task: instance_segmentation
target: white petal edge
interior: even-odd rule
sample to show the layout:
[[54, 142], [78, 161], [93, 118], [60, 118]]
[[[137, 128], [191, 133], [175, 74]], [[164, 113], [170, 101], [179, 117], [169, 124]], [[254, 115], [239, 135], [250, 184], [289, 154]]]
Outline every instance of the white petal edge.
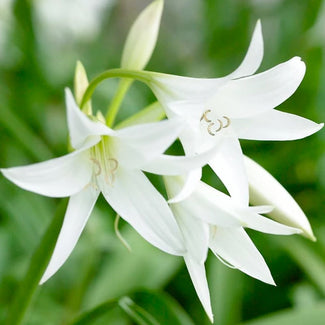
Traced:
[[215, 229], [211, 230], [210, 247], [214, 254], [220, 257], [241, 271], [257, 279], [269, 284], [275, 285], [274, 281], [267, 265], [263, 257], [257, 249], [243, 228], [220, 228], [212, 227]]
[[20, 187], [26, 190], [43, 195], [51, 197], [66, 197], [74, 194], [78, 192], [89, 183], [92, 173], [92, 169], [91, 162], [88, 156], [88, 151], [85, 149], [81, 149], [67, 155], [57, 158], [52, 159], [47, 161], [25, 166], [8, 168], [9, 169], [1, 169], [1, 171], [5, 177]]
[[242, 119], [232, 119], [232, 125], [236, 131], [237, 136], [242, 139], [259, 140], [292, 140], [304, 138], [318, 131], [323, 127], [323, 123], [318, 124], [308, 119], [296, 115], [283, 112], [276, 110], [272, 110], [259, 114], [250, 118]]
[[140, 235], [153, 245], [166, 252], [175, 255], [183, 255], [186, 251], [182, 234], [172, 213], [166, 201], [160, 193], [153, 186], [142, 172], [138, 170], [129, 170], [119, 167], [113, 186], [111, 186], [102, 181], [100, 185], [100, 188], [105, 198], [115, 211], [133, 227]]
[[284, 187], [268, 172], [262, 167], [254, 161], [246, 156], [245, 155], [244, 160], [249, 182], [250, 190], [250, 199], [253, 204], [268, 204], [274, 206], [274, 210], [269, 215], [273, 219], [289, 226], [295, 227], [303, 230], [303, 235], [315, 241], [315, 237], [312, 231], [309, 221], [304, 213], [297, 203]]
[[95, 190], [92, 186], [87, 187], [87, 188], [71, 197], [67, 209], [62, 227], [50, 261], [45, 272], [40, 281], [40, 284], [42, 284], [55, 274], [68, 258], [73, 250], [84, 228], [98, 197], [99, 192]]
[[67, 119], [68, 123], [69, 133], [71, 144], [73, 148], [78, 149], [83, 146], [88, 137], [92, 137], [99, 140], [101, 135], [108, 135], [113, 136], [115, 135], [115, 131], [111, 129], [104, 124], [98, 121], [93, 121], [88, 118], [80, 109], [76, 103], [70, 89], [66, 87], [65, 91], [66, 97]]
[[198, 263], [189, 256], [185, 256], [184, 259], [189, 273], [195, 289], [200, 300], [212, 324], [213, 322], [213, 315], [211, 306], [210, 295], [206, 275], [204, 264]]
[[239, 79], [229, 81], [224, 87], [220, 88], [216, 95], [206, 105], [216, 109], [220, 116], [224, 115], [230, 118], [247, 118], [261, 113], [271, 109], [279, 105], [291, 96], [296, 90], [300, 84], [304, 76], [306, 68], [304, 62], [298, 57], [294, 57], [288, 61], [278, 65], [273, 68], [261, 73], [251, 76]]
[[263, 42], [262, 29], [260, 20], [258, 20], [256, 24], [250, 44], [248, 50], [244, 59], [238, 68], [232, 73], [227, 76], [233, 79], [243, 77], [251, 75], [255, 73], [259, 67], [261, 63], [263, 58], [264, 46]]

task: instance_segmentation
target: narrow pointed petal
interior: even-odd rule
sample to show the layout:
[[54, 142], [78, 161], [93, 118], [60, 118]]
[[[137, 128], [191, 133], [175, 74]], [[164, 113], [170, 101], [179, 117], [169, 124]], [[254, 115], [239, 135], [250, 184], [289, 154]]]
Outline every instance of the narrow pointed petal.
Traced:
[[250, 189], [250, 197], [253, 204], [269, 204], [274, 206], [274, 210], [269, 214], [272, 219], [287, 225], [303, 230], [303, 235], [313, 240], [315, 240], [311, 227], [307, 218], [302, 210], [293, 198], [279, 182], [261, 166], [249, 158], [245, 156], [244, 159], [248, 177]]
[[115, 157], [124, 166], [131, 168], [137, 168], [158, 157], [175, 141], [181, 131], [183, 126], [178, 119], [173, 119], [169, 120], [165, 120], [160, 122], [143, 124], [129, 127], [117, 131], [116, 136], [112, 141], [112, 145]]
[[253, 212], [260, 214], [266, 214], [272, 212], [274, 209], [274, 207], [270, 205], [260, 205], [258, 206], [250, 206], [249, 209], [252, 213]]
[[161, 194], [153, 186], [142, 172], [137, 170], [132, 171], [119, 167], [114, 183], [112, 186], [102, 181], [100, 187], [106, 200], [120, 216], [133, 226], [136, 231], [153, 245], [168, 253], [176, 255], [183, 255], [186, 250], [184, 244], [183, 238], [176, 221], [167, 203]]
[[284, 235], [298, 234], [303, 232], [299, 229], [287, 226], [277, 222], [253, 212], [247, 211], [240, 211], [238, 214], [238, 219], [242, 221], [242, 226], [246, 227], [262, 232], [271, 234]]
[[150, 59], [153, 51], [155, 47], [158, 35], [163, 6], [163, 0], [156, 0], [146, 7], [137, 18], [131, 28], [124, 46], [121, 63], [121, 67], [125, 69], [142, 70], [146, 65]]
[[323, 123], [318, 124], [310, 120], [296, 115], [275, 110], [271, 110], [246, 119], [233, 119], [232, 124], [239, 138], [255, 140], [292, 140], [304, 138], [318, 131], [323, 127]]
[[198, 263], [189, 256], [185, 256], [184, 259], [192, 281], [198, 296], [212, 324], [213, 322], [213, 315], [211, 306], [210, 295], [207, 281], [205, 269], [204, 264]]
[[89, 216], [97, 199], [99, 192], [95, 190], [91, 185], [82, 191], [74, 195], [70, 198], [63, 224], [54, 250], [48, 266], [39, 284], [41, 284], [48, 280], [51, 276], [57, 272], [58, 270], [65, 262], [70, 255], [76, 244], [85, 226]]
[[[202, 220], [206, 223], [209, 223], [224, 227], [239, 227], [240, 223], [235, 215], [236, 211], [232, 200], [230, 197], [208, 185], [200, 181], [195, 191], [187, 198], [185, 200], [171, 205], [174, 210], [174, 204], [176, 207], [181, 206], [183, 216], [184, 215], [192, 216]], [[164, 179], [167, 191], [169, 197], [173, 197], [179, 192], [183, 185], [184, 179], [180, 177], [171, 176], [167, 177], [165, 175]]]
[[187, 255], [191, 256], [196, 262], [203, 264], [207, 258], [209, 239], [209, 225], [203, 221], [192, 214], [188, 214], [188, 210], [184, 204], [173, 204], [171, 207], [180, 229], [184, 237], [185, 244], [187, 249]]
[[305, 65], [298, 56], [292, 59], [264, 72], [252, 76], [229, 81], [224, 87], [220, 88], [216, 95], [208, 104], [217, 109], [220, 114], [233, 118], [247, 118], [262, 113], [279, 105], [291, 96], [296, 90], [304, 77], [305, 71]]
[[244, 164], [242, 151], [238, 139], [234, 137], [228, 136], [230, 137], [224, 137], [218, 150], [215, 156], [209, 163], [210, 166], [214, 171], [226, 187], [231, 197], [237, 202], [244, 206], [248, 206], [248, 184], [246, 172]]
[[220, 228], [214, 227], [214, 230], [211, 231], [210, 248], [213, 252], [215, 254], [225, 260], [236, 268], [249, 275], [264, 282], [275, 285], [274, 281], [267, 265], [264, 259], [246, 233], [243, 228]]
[[82, 147], [88, 139], [86, 138], [90, 137], [92, 138], [93, 144], [95, 144], [100, 141], [100, 135], [110, 135], [114, 136], [115, 132], [109, 128], [104, 124], [98, 121], [96, 122], [89, 119], [80, 109], [77, 105], [71, 92], [70, 89], [66, 88], [66, 98], [67, 116], [69, 132], [71, 144], [73, 148], [78, 149]]
[[43, 162], [25, 166], [5, 169], [1, 169], [3, 175], [18, 186], [26, 190], [50, 197], [66, 197], [74, 194], [78, 192], [89, 183], [92, 173], [92, 169], [91, 162], [88, 157], [88, 150], [79, 150], [58, 158], [56, 158]]
[[199, 167], [205, 166], [216, 154], [217, 148], [213, 148], [209, 150], [196, 155], [188, 156], [179, 156], [165, 155], [161, 155], [156, 158], [148, 163], [142, 166], [141, 169], [153, 173], [163, 175], [178, 175], [186, 173]]
[[255, 73], [259, 67], [262, 61], [264, 49], [262, 32], [261, 23], [259, 19], [256, 24], [255, 28], [248, 50], [244, 59], [238, 68], [232, 73], [228, 77], [233, 78], [231, 79], [239, 78], [251, 75]]

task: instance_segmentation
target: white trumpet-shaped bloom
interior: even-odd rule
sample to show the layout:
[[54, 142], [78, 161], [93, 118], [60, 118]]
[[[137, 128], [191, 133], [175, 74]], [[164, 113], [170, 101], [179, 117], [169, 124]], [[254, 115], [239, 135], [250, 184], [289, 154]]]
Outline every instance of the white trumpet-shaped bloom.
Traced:
[[[264, 72], [253, 75], [260, 65], [263, 55], [263, 41], [260, 21], [258, 21], [247, 54], [238, 69], [226, 77], [214, 79], [189, 78], [157, 73], [149, 72], [151, 81], [147, 82], [164, 108], [169, 119], [177, 116], [181, 117], [185, 125], [180, 138], [186, 154], [199, 153], [213, 146], [218, 147], [217, 154], [208, 162], [211, 167], [226, 186], [228, 191], [233, 198], [244, 205], [248, 203], [248, 182], [241, 149], [239, 139], [268, 140], [288, 140], [299, 139], [310, 135], [322, 128], [323, 124], [318, 124], [304, 118], [291, 114], [282, 112], [274, 109], [294, 93], [304, 77], [305, 71], [305, 65], [299, 57], [295, 57]], [[191, 192], [200, 178], [201, 170], [191, 171], [186, 183], [191, 185], [186, 186], [178, 196], [179, 201]]]
[[1, 169], [3, 175], [20, 187], [33, 192], [52, 197], [70, 197], [63, 225], [61, 230], [50, 262], [41, 280], [41, 284], [54, 274], [66, 260], [74, 248], [91, 212], [100, 192], [116, 212], [129, 223], [149, 242], [162, 250], [171, 254], [180, 255], [184, 254], [185, 248], [182, 235], [171, 211], [166, 201], [143, 174], [142, 170], [170, 175], [175, 175], [184, 170], [190, 170], [204, 164], [207, 158], [198, 156], [192, 158], [167, 156], [162, 154], [176, 139], [181, 130], [182, 126], [176, 119], [134, 126], [114, 131], [94, 117], [88, 117], [79, 109], [69, 89], [66, 90], [67, 117], [71, 144], [75, 151], [62, 157], [27, 166]]
[[[209, 292], [204, 265], [209, 247], [221, 261], [227, 265], [236, 268], [253, 277], [270, 284], [274, 284], [272, 276], [262, 256], [246, 233], [244, 228], [250, 228], [264, 233], [286, 235], [301, 233], [300, 229], [287, 226], [262, 216], [261, 213], [269, 213], [273, 207], [267, 206], [244, 207], [227, 195], [200, 181], [197, 187], [188, 198], [180, 202], [171, 204], [171, 208], [183, 234], [187, 251], [184, 255], [186, 265], [199, 298], [209, 318], [213, 321]], [[181, 177], [164, 177], [168, 194], [171, 198], [180, 191], [184, 181]]]

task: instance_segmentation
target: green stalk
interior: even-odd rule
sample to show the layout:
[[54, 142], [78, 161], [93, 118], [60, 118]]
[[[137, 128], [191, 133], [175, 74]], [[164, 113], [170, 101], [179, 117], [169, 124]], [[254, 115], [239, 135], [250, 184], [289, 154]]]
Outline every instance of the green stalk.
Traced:
[[106, 124], [110, 127], [112, 127], [121, 104], [124, 98], [126, 93], [131, 85], [133, 81], [132, 79], [124, 79], [119, 82], [119, 83], [117, 91], [109, 107], [106, 117]]
[[[111, 78], [125, 78], [138, 80], [143, 82], [147, 84], [151, 82], [152, 82], [151, 73], [152, 72], [145, 71], [141, 71], [121, 69], [112, 69], [104, 72], [100, 74], [95, 78], [91, 81], [86, 90], [82, 99], [80, 107], [82, 109], [84, 106], [90, 99], [94, 91], [99, 84], [105, 80]], [[121, 93], [122, 95], [122, 91], [121, 89]], [[118, 101], [118, 99], [115, 100]]]
[[58, 207], [55, 215], [42, 238], [31, 259], [29, 267], [26, 274], [21, 283], [17, 293], [10, 307], [7, 317], [6, 325], [17, 325], [21, 323], [31, 302], [33, 296], [38, 287], [41, 278], [49, 262], [57, 240], [63, 221], [67, 204], [67, 200], [65, 198]]

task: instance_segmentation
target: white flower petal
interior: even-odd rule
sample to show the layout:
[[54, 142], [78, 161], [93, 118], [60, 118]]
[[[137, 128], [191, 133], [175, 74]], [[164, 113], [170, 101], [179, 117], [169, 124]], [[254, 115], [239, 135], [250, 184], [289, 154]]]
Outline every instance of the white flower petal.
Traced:
[[78, 149], [83, 146], [88, 137], [93, 138], [94, 143], [100, 141], [100, 135], [109, 135], [114, 136], [116, 132], [109, 128], [104, 124], [98, 121], [96, 122], [89, 119], [80, 109], [77, 105], [71, 92], [67, 87], [65, 90], [66, 96], [67, 116], [69, 132], [71, 144], [73, 148]]
[[102, 182], [100, 187], [106, 200], [120, 216], [133, 226], [133, 227], [142, 236], [153, 245], [168, 253], [176, 255], [183, 255], [186, 250], [184, 246], [183, 238], [176, 221], [167, 203], [161, 194], [153, 186], [142, 172], [137, 170], [132, 171], [119, 167], [113, 186], [111, 186]]
[[188, 214], [188, 210], [185, 204], [173, 204], [171, 207], [180, 229], [184, 237], [185, 243], [187, 250], [187, 254], [193, 258], [199, 263], [204, 263], [207, 257], [209, 240], [209, 225], [192, 214]]
[[253, 204], [269, 204], [275, 207], [273, 211], [269, 214], [273, 219], [289, 226], [295, 227], [303, 230], [305, 236], [313, 240], [315, 240], [311, 227], [307, 218], [302, 210], [293, 198], [281, 184], [270, 174], [266, 170], [249, 158], [245, 156], [244, 159], [248, 177], [250, 189], [250, 197]]
[[247, 209], [246, 211], [238, 211], [238, 219], [242, 221], [242, 226], [246, 227], [262, 232], [271, 234], [284, 235], [288, 235], [301, 233], [302, 231], [299, 229], [287, 226], [267, 218], [262, 216]]
[[202, 170], [203, 169], [200, 168], [193, 170], [187, 174], [184, 178], [183, 186], [182, 187], [179, 191], [169, 198], [168, 203], [170, 204], [179, 202], [185, 199], [191, 195], [197, 187], [201, 179], [202, 175]]
[[203, 103], [201, 101], [195, 102], [197, 101], [182, 100], [181, 100], [170, 103], [168, 107], [172, 112], [181, 118], [187, 120], [185, 121], [191, 120], [195, 121], [199, 121], [205, 109], [205, 106], [201, 104]]
[[238, 269], [247, 274], [264, 282], [275, 285], [274, 281], [264, 259], [246, 233], [243, 228], [224, 228], [214, 227], [211, 231], [210, 247], [214, 254], [220, 257]]
[[48, 280], [65, 262], [74, 248], [79, 238], [97, 199], [99, 192], [95, 190], [92, 186], [88, 187], [70, 198], [62, 227], [54, 250], [48, 266], [39, 284], [41, 284]]
[[130, 168], [138, 168], [140, 165], [148, 162], [162, 154], [176, 139], [181, 131], [183, 126], [178, 119], [172, 119], [170, 120], [165, 120], [160, 122], [137, 125], [129, 127], [116, 131], [116, 137], [112, 138], [112, 143], [114, 155], [115, 157], [121, 164]]
[[252, 76], [234, 80], [228, 82], [224, 87], [220, 88], [215, 97], [210, 100], [207, 105], [215, 108], [220, 115], [225, 115], [231, 118], [246, 118], [269, 110], [279, 105], [294, 93], [304, 77], [305, 71], [305, 65], [299, 57], [295, 57], [290, 60], [262, 73]]
[[247, 179], [246, 172], [243, 160], [243, 155], [241, 149], [240, 144], [237, 138], [231, 136], [223, 138], [220, 146], [219, 146], [215, 156], [209, 163], [210, 166], [214, 171], [226, 187], [231, 197], [237, 202], [244, 206], [248, 206], [248, 183]]
[[165, 155], [161, 155], [156, 158], [148, 163], [142, 166], [141, 169], [153, 173], [163, 175], [180, 175], [191, 171], [199, 167], [202, 167], [208, 163], [215, 155], [217, 150], [215, 147], [209, 150], [198, 154], [187, 156], [179, 156]]
[[[225, 227], [236, 227], [240, 226], [240, 223], [235, 216], [236, 211], [233, 202], [231, 198], [223, 193], [218, 191], [212, 187], [200, 181], [196, 190], [185, 200], [171, 205], [172, 207], [177, 206], [175, 207], [181, 206], [184, 214], [198, 218], [199, 218], [208, 223], [219, 225]], [[181, 190], [184, 180], [180, 177], [166, 177], [165, 175], [164, 179], [169, 198], [175, 196]]]
[[242, 119], [232, 119], [232, 125], [236, 131], [237, 136], [242, 139], [263, 140], [292, 140], [304, 138], [316, 132], [322, 128], [324, 124], [318, 124], [312, 121], [296, 115], [275, 110], [272, 110], [259, 114], [250, 118]]
[[88, 156], [88, 150], [82, 149], [64, 156], [43, 162], [25, 166], [5, 169], [1, 169], [3, 175], [18, 186], [26, 190], [34, 192], [43, 195], [53, 197], [64, 197], [72, 195], [80, 191], [83, 187], [89, 183], [92, 173], [92, 169], [91, 162]]
[[248, 50], [244, 59], [238, 68], [232, 73], [227, 76], [233, 79], [243, 77], [251, 75], [255, 73], [259, 67], [262, 61], [263, 57], [263, 40], [261, 24], [259, 19], [256, 24], [255, 28]]
[[142, 70], [150, 59], [151, 56], [156, 44], [163, 7], [163, 0], [156, 0], [146, 7], [140, 14], [133, 24], [129, 32], [123, 51], [121, 63], [121, 67], [125, 69]]
[[274, 207], [270, 205], [260, 205], [258, 206], [250, 206], [249, 209], [252, 213], [253, 212], [260, 214], [265, 214], [269, 213], [274, 210]]
[[158, 73], [151, 73], [150, 75], [153, 81], [149, 85], [159, 101], [162, 104], [168, 116], [170, 111], [169, 104], [175, 101], [189, 100], [189, 101], [193, 100], [197, 102], [205, 102], [207, 98], [214, 96], [217, 92], [219, 88], [227, 83], [228, 79], [227, 77], [219, 78], [194, 78]]
[[213, 322], [213, 315], [211, 306], [210, 295], [207, 281], [205, 269], [204, 264], [198, 263], [189, 256], [185, 256], [184, 259], [191, 278], [196, 291], [199, 298], [212, 324]]

